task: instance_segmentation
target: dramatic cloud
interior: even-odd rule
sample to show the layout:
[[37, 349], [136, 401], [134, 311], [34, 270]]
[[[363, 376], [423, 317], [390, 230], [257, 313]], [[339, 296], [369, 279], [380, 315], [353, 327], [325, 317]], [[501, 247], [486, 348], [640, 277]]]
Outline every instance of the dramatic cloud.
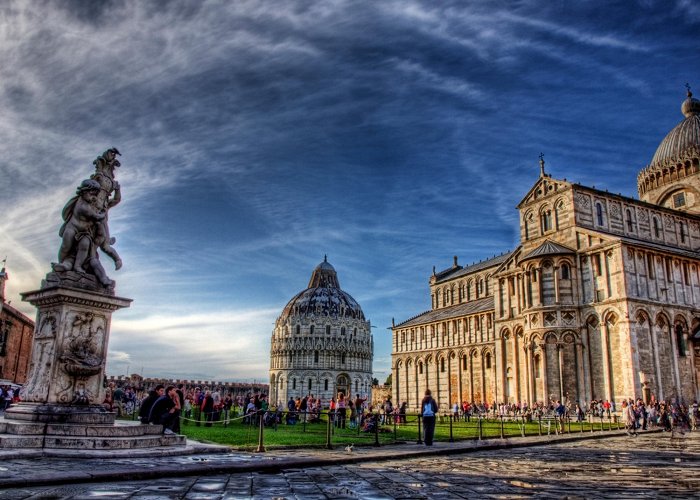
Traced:
[[0, 4], [0, 198], [0, 258], [8, 255], [8, 297], [32, 317], [33, 308], [20, 302], [19, 292], [36, 289], [57, 255], [61, 208], [91, 171], [91, 160], [112, 145], [123, 153], [117, 175], [125, 198], [110, 212], [110, 226], [125, 264], [114, 276], [119, 295], [135, 299], [130, 309], [114, 313], [108, 371], [198, 378], [267, 379], [269, 340], [275, 318], [327, 253], [343, 285], [360, 303], [375, 327], [375, 375], [382, 381], [390, 371], [390, 324], [430, 308], [426, 284], [433, 266], [447, 268], [456, 254], [463, 265], [513, 249], [519, 240], [517, 205], [539, 174], [538, 155], [544, 152], [550, 174], [634, 197], [637, 171], [648, 163], [661, 139], [679, 121], [685, 81], [700, 88], [697, 35], [700, 16], [693, 2], [604, 3], [372, 1], [155, 1], [117, 0], [103, 2], [18, 0]]

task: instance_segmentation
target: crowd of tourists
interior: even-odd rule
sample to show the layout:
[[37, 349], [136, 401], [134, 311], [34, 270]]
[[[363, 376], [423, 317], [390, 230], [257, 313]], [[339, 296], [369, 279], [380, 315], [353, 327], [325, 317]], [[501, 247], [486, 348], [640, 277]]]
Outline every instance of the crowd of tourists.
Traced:
[[[157, 386], [146, 394], [131, 387], [115, 387], [111, 383], [107, 390], [104, 405], [110, 410], [122, 415], [137, 411], [142, 422], [163, 423], [165, 428], [177, 433], [180, 419], [196, 420], [207, 426], [220, 422], [258, 425], [262, 418], [265, 426], [278, 425], [313, 424], [321, 421], [321, 413], [327, 411], [334, 426], [373, 432], [377, 426], [393, 424], [401, 425], [407, 423], [408, 407], [406, 402], [394, 405], [390, 396], [374, 407], [358, 394], [353, 398], [341, 392], [328, 401], [310, 394], [302, 397], [291, 397], [285, 402], [270, 402], [265, 394], [237, 394], [193, 386]], [[687, 405], [682, 401], [657, 401], [653, 399], [645, 404], [641, 399], [623, 401], [620, 405], [608, 400], [595, 400], [585, 404], [572, 403], [568, 400], [552, 400], [548, 403], [498, 403], [471, 402], [453, 403], [448, 409], [435, 410], [435, 416], [448, 416], [454, 421], [469, 421], [473, 418], [501, 418], [533, 420], [550, 419], [560, 426], [567, 420], [582, 422], [600, 418], [624, 424], [629, 434], [634, 436], [638, 429], [661, 428], [665, 431], [676, 429], [696, 430], [700, 415], [697, 401]], [[166, 398], [176, 402], [172, 407]], [[178, 418], [168, 416], [175, 413]], [[154, 405], [161, 398], [161, 404]], [[3, 396], [7, 394], [3, 386]], [[0, 399], [1, 406], [5, 399]]]

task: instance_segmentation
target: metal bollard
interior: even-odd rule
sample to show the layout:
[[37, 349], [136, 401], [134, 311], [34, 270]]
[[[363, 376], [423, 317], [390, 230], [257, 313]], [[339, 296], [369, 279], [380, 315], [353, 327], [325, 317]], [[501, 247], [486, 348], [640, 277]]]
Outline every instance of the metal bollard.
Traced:
[[538, 415], [538, 435], [542, 436], [542, 430], [541, 415]]
[[326, 448], [330, 450], [330, 449], [334, 449], [333, 448], [331, 444], [331, 429], [332, 421], [331, 423], [330, 411], [327, 415], [327, 422], [326, 443]]
[[375, 417], [375, 441], [373, 446], [378, 447], [380, 446], [379, 439], [379, 429], [380, 421], [378, 413]]
[[601, 413], [600, 418], [600, 431], [603, 432], [604, 430], [604, 425], [603, 416]]
[[505, 438], [504, 431], [504, 420], [503, 415], [500, 415], [500, 438], [503, 439]]
[[423, 444], [423, 442], [421, 436], [421, 430], [422, 416], [420, 415], [417, 416], [418, 428], [418, 435], [417, 444]]
[[481, 440], [483, 439], [482, 419], [482, 418], [481, 414], [479, 414], [478, 427], [478, 439]]
[[449, 423], [450, 425], [449, 429], [450, 431], [450, 437], [449, 442], [454, 442], [453, 433], [453, 417], [450, 417]]
[[260, 411], [259, 422], [259, 428], [258, 445], [257, 452], [264, 452], [266, 451], [264, 445], [264, 419], [262, 416], [262, 410]]

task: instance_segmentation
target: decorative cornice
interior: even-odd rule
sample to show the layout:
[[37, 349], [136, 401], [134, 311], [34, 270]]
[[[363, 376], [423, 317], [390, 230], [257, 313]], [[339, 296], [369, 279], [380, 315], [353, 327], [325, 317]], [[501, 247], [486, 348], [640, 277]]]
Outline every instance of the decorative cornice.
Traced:
[[71, 304], [109, 311], [113, 311], [130, 306], [132, 299], [130, 299], [87, 292], [82, 290], [73, 289], [62, 287], [55, 287], [53, 288], [45, 288], [41, 290], [22, 293], [22, 300], [30, 303], [36, 307], [48, 307], [63, 304]]

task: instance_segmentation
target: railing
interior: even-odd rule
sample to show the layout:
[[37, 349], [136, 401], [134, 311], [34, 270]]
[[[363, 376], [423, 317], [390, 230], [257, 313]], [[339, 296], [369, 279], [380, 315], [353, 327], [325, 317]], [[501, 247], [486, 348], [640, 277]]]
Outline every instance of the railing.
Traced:
[[[407, 414], [399, 416], [368, 413], [356, 418], [343, 418], [341, 414], [327, 411], [311, 412], [260, 410], [246, 415], [234, 410], [220, 410], [212, 412], [204, 412], [196, 408], [181, 415], [177, 431], [195, 440], [214, 442], [229, 445], [235, 448], [262, 452], [269, 448], [308, 447], [323, 447], [331, 449], [337, 446], [375, 446], [403, 442], [423, 442], [423, 422], [419, 414]], [[437, 415], [434, 437], [435, 442], [496, 439], [543, 435], [605, 432], [622, 429], [621, 424], [615, 416], [591, 416], [581, 421], [565, 416], [560, 418], [553, 415], [531, 416], [520, 415], [510, 416], [487, 414], [457, 415]], [[135, 408], [131, 415], [124, 413], [121, 418], [137, 420], [137, 413]]]

